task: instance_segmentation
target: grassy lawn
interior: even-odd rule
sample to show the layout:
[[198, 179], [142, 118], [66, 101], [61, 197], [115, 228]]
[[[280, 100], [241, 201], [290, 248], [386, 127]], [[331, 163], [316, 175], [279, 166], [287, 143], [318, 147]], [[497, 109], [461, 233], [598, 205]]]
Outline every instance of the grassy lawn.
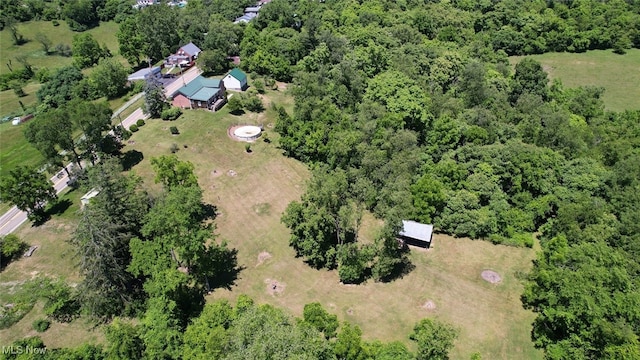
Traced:
[[[286, 308], [295, 316], [301, 316], [304, 304], [318, 301], [332, 313], [361, 327], [366, 339], [399, 340], [411, 346], [408, 336], [414, 324], [424, 317], [438, 318], [452, 324], [461, 331], [452, 354], [452, 359], [468, 359], [473, 352], [479, 351], [484, 359], [542, 359], [542, 353], [534, 349], [529, 337], [533, 313], [523, 310], [519, 300], [522, 288], [518, 275], [529, 270], [535, 250], [491, 245], [491, 243], [436, 235], [431, 250], [412, 249], [410, 257], [416, 268], [403, 278], [390, 283], [369, 282], [358, 286], [340, 285], [336, 271], [315, 271], [296, 258], [288, 243], [289, 231], [279, 220], [289, 201], [300, 198], [310, 173], [304, 164], [283, 156], [276, 145], [278, 135], [271, 130], [276, 115], [269, 109], [262, 114], [249, 113], [239, 116], [230, 115], [225, 108], [216, 113], [198, 110], [188, 111], [176, 121], [149, 120], [130, 140], [122, 151], [140, 151], [145, 158], [130, 170], [143, 177], [150, 192], [160, 192], [161, 186], [154, 183], [150, 161], [152, 157], [170, 153], [172, 143], [181, 149], [175, 155], [194, 164], [200, 185], [205, 190], [205, 201], [217, 206], [218, 216], [216, 220], [218, 240], [226, 240], [230, 246], [239, 250], [239, 264], [244, 268], [232, 289], [217, 289], [209, 298], [226, 298], [233, 301], [240, 294], [248, 294], [259, 303], [267, 303]], [[80, 194], [70, 193], [74, 205], [61, 216], [54, 218], [37, 230], [25, 224], [17, 233], [28, 242], [43, 245], [33, 256], [9, 265], [2, 273], [2, 282], [23, 281], [37, 273], [63, 277], [74, 283], [79, 279], [73, 268], [67, 240], [75, 225], [74, 215]], [[99, 342], [103, 339], [86, 324], [72, 323], [63, 329], [57, 325], [45, 333], [44, 342], [50, 346], [70, 346], [84, 341]], [[227, 129], [234, 124], [263, 124], [272, 143], [266, 143], [260, 139], [251, 145], [252, 152], [246, 154], [243, 143], [228, 138]], [[30, 323], [40, 315], [37, 307], [11, 329], [0, 331], [2, 343], [30, 334]], [[362, 231], [363, 241], [372, 241], [381, 223], [367, 214]], [[282, 92], [269, 92], [263, 97], [267, 109], [272, 101], [291, 109], [292, 101]], [[480, 274], [483, 269], [495, 269], [502, 277], [502, 282], [494, 285], [481, 280]], [[276, 280], [285, 288], [282, 293], [270, 295], [267, 285]], [[172, 137], [169, 126], [177, 126], [181, 134]], [[424, 308], [428, 300], [435, 306]], [[56, 338], [48, 336], [53, 330]]]
[[[607, 110], [615, 111], [632, 110], [640, 109], [640, 85], [640, 49], [629, 49], [625, 55], [618, 55], [609, 50], [597, 50], [579, 54], [573, 53], [551, 53], [529, 56], [543, 64], [544, 68], [552, 79], [557, 78], [561, 79], [564, 85], [568, 87], [574, 87], [586, 85], [602, 86], [606, 89], [603, 98]], [[513, 65], [524, 57], [511, 57], [510, 60]]]
[[[16, 24], [18, 31], [29, 41], [21, 46], [13, 45], [10, 33], [8, 29], [0, 30], [0, 43], [2, 47], [0, 53], [0, 61], [3, 65], [0, 69], [0, 75], [9, 72], [8, 68], [5, 64], [11, 59], [14, 68], [19, 68], [22, 66], [15, 60], [16, 56], [24, 55], [32, 66], [36, 68], [46, 67], [52, 69], [70, 65], [73, 61], [72, 57], [66, 57], [55, 55], [45, 55], [40, 43], [35, 40], [36, 33], [41, 32], [48, 36], [54, 47], [58, 44], [65, 44], [71, 46], [73, 36], [80, 33], [71, 31], [65, 21], [60, 21], [60, 26], [53, 26], [52, 22], [48, 21], [34, 21]], [[102, 22], [99, 27], [94, 28], [87, 31], [93, 36], [100, 45], [106, 44], [112, 53], [116, 58], [121, 59], [119, 55], [119, 47], [116, 36], [119, 24], [113, 22]]]
[[23, 134], [24, 124], [13, 126], [10, 121], [0, 124], [0, 176], [6, 175], [8, 171], [18, 165], [39, 166], [45, 161], [42, 155], [32, 146], [27, 142]]
[[23, 110], [19, 102], [21, 102], [25, 107], [29, 107], [37, 102], [36, 93], [41, 86], [41, 84], [36, 82], [31, 82], [24, 85], [23, 89], [26, 95], [23, 97], [18, 97], [12, 89], [7, 90], [0, 92], [0, 113], [2, 117], [14, 114], [21, 114]]

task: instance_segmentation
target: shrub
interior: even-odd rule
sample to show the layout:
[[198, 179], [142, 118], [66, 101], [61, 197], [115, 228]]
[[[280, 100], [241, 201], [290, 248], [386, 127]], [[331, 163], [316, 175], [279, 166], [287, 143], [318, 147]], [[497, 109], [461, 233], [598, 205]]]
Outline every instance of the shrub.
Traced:
[[18, 257], [25, 251], [28, 246], [26, 243], [22, 242], [20, 238], [14, 234], [8, 234], [0, 239], [0, 264], [4, 265]]
[[170, 108], [162, 111], [161, 114], [161, 118], [164, 120], [171, 120], [169, 121], [175, 120], [182, 114], [182, 110], [180, 108], [176, 107], [172, 107]]
[[170, 130], [171, 134], [176, 135], [180, 134], [179, 133], [178, 129], [176, 128], [178, 127], [172, 126], [171, 125]]
[[179, 148], [177, 144], [173, 143], [170, 148], [171, 153], [176, 153], [179, 149]]
[[245, 150], [247, 153], [251, 153], [252, 152], [250, 144], [245, 144]]
[[50, 72], [47, 68], [43, 67], [44, 68], [40, 68], [35, 74], [35, 78], [41, 83], [44, 83], [48, 81], [49, 81], [50, 77], [51, 77]]
[[38, 332], [42, 332], [46, 331], [49, 327], [50, 325], [50, 321], [46, 319], [36, 319], [32, 324], [33, 329], [37, 331]]
[[139, 127], [144, 126], [145, 124], [145, 123], [144, 119], [139, 119], [136, 121], [136, 125]]
[[256, 79], [253, 84], [258, 93], [263, 94], [265, 93], [265, 84], [263, 80], [261, 79]]
[[255, 96], [249, 96], [244, 102], [245, 107], [250, 111], [255, 112], [260, 112], [264, 111], [264, 106], [261, 99], [259, 97]]
[[12, 89], [14, 91], [15, 95], [19, 97], [23, 97], [27, 95], [26, 94], [23, 89], [22, 87], [22, 83], [21, 82], [17, 80], [12, 80], [9, 85]]
[[52, 22], [53, 26], [57, 26], [56, 27], [60, 25], [59, 21], [57, 20], [52, 20]]
[[132, 132], [137, 132], [139, 129], [137, 125], [135, 124], [134, 124], [130, 126], [129, 130]]

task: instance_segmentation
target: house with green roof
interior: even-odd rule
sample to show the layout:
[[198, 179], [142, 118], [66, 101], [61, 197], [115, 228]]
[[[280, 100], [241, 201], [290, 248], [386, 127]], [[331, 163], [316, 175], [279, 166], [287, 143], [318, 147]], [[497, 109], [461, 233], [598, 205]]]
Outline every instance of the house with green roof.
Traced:
[[218, 79], [207, 79], [199, 75], [190, 82], [176, 91], [172, 96], [172, 105], [185, 109], [188, 108], [192, 109], [203, 108], [210, 110], [215, 111], [222, 107], [226, 101], [225, 91], [226, 89], [223, 81]]
[[233, 68], [223, 79], [224, 84], [227, 89], [235, 90], [239, 90], [244, 91], [247, 87], [247, 75], [241, 70], [237, 68]]

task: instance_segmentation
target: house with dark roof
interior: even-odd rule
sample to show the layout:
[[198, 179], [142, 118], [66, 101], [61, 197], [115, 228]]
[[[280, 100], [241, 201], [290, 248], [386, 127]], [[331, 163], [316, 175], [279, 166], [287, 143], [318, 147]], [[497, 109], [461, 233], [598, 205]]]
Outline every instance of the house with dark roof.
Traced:
[[229, 73], [224, 76], [223, 81], [226, 89], [237, 90], [244, 91], [247, 87], [247, 75], [241, 70], [237, 68], [233, 68]]
[[408, 220], [402, 220], [403, 229], [398, 233], [399, 240], [404, 244], [417, 246], [427, 248], [431, 245], [433, 229], [433, 225], [419, 223], [414, 221]]
[[222, 107], [226, 102], [225, 87], [224, 82], [218, 79], [207, 79], [199, 75], [190, 82], [176, 91], [173, 95], [172, 105], [185, 109], [188, 108], [193, 109], [202, 108], [215, 111]]
[[165, 65], [178, 65], [184, 67], [192, 66], [197, 57], [201, 51], [201, 49], [191, 42], [179, 48], [176, 53], [171, 55], [165, 59]]

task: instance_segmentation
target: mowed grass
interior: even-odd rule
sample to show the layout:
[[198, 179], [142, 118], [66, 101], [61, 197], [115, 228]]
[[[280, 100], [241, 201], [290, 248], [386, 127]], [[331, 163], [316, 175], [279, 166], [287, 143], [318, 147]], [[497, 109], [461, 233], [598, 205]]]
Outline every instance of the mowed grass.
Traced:
[[[618, 55], [609, 50], [596, 50], [583, 53], [551, 53], [527, 56], [539, 61], [552, 79], [559, 78], [566, 87], [574, 87], [590, 85], [601, 86], [606, 89], [603, 98], [607, 110], [615, 111], [632, 110], [640, 109], [640, 58], [640, 49], [629, 49], [625, 55]], [[514, 65], [521, 60], [524, 56], [510, 57], [510, 62]]]
[[[262, 114], [249, 113], [239, 116], [229, 115], [225, 108], [216, 113], [197, 110], [188, 111], [176, 121], [149, 120], [122, 150], [142, 152], [144, 159], [130, 170], [141, 176], [149, 192], [160, 193], [161, 185], [154, 184], [150, 158], [169, 153], [173, 143], [178, 146], [177, 157], [193, 162], [206, 201], [217, 206], [216, 231], [218, 241], [227, 241], [230, 247], [238, 249], [239, 264], [242, 268], [234, 285], [227, 289], [216, 289], [208, 300], [223, 298], [233, 301], [241, 294], [247, 294], [260, 303], [268, 303], [287, 309], [294, 316], [301, 316], [304, 304], [317, 301], [341, 319], [361, 326], [366, 340], [401, 341], [415, 349], [408, 336], [416, 322], [425, 317], [436, 318], [450, 323], [459, 329], [460, 335], [451, 354], [452, 359], [468, 359], [473, 352], [481, 352], [483, 359], [541, 359], [543, 353], [533, 348], [529, 335], [533, 314], [523, 309], [519, 300], [522, 288], [519, 276], [530, 268], [535, 250], [496, 246], [486, 242], [435, 235], [432, 250], [411, 249], [410, 257], [416, 268], [406, 276], [391, 283], [368, 282], [357, 286], [340, 285], [336, 271], [314, 270], [307, 266], [288, 245], [289, 231], [279, 220], [289, 202], [301, 198], [310, 175], [305, 164], [283, 156], [276, 145], [278, 136], [272, 130], [276, 113], [267, 106], [272, 101], [290, 108], [293, 101], [282, 92], [269, 92], [263, 97], [268, 109]], [[35, 272], [65, 277], [71, 282], [78, 281], [66, 240], [75, 226], [69, 208], [64, 216], [50, 220], [41, 230], [23, 226], [18, 233], [29, 241], [37, 241], [47, 248], [35, 252], [34, 257], [10, 264], [2, 274], [3, 282], [22, 281]], [[82, 341], [101, 342], [102, 338], [86, 324], [74, 323], [52, 338], [44, 338], [48, 346], [72, 346]], [[227, 133], [229, 127], [237, 124], [263, 124], [272, 143], [266, 143], [260, 139], [251, 145], [252, 153], [245, 153], [245, 143], [232, 140]], [[40, 315], [37, 308], [11, 329], [0, 331], [1, 339], [16, 339], [30, 334], [30, 323]], [[382, 224], [367, 213], [364, 218], [361, 236], [363, 242], [372, 242]], [[480, 272], [486, 269], [496, 270], [504, 278], [500, 284], [490, 284], [481, 279]], [[268, 288], [275, 280], [284, 288], [281, 293], [271, 294]], [[169, 126], [176, 126], [181, 134], [172, 137]], [[436, 306], [431, 309], [423, 307], [429, 300]], [[47, 252], [53, 243], [59, 247]]]
[[30, 144], [25, 139], [23, 132], [25, 124], [14, 126], [11, 121], [0, 124], [0, 176], [6, 176], [9, 170], [14, 168], [19, 165], [33, 166], [36, 167], [43, 164], [44, 159], [40, 153]]
[[[19, 46], [13, 44], [10, 31], [7, 29], [0, 31], [0, 61], [3, 65], [0, 69], [0, 74], [8, 73], [9, 69], [5, 64], [11, 60], [14, 70], [23, 67], [16, 59], [17, 56], [26, 56], [27, 61], [36, 69], [44, 67], [51, 69], [59, 68], [73, 63], [73, 58], [56, 55], [46, 55], [43, 50], [42, 46], [39, 42], [35, 40], [36, 34], [40, 32], [44, 34], [52, 41], [52, 49], [58, 44], [72, 45], [73, 36], [80, 33], [71, 31], [65, 21], [60, 21], [59, 26], [53, 26], [52, 21], [31, 21], [17, 24], [18, 32], [24, 36], [27, 42]], [[106, 44], [113, 55], [120, 59], [119, 54], [119, 47], [116, 36], [119, 25], [114, 22], [101, 22], [98, 27], [85, 31], [92, 35], [100, 45]]]
[[[416, 268], [402, 279], [389, 283], [368, 282], [358, 286], [341, 286], [336, 271], [314, 270], [307, 266], [288, 245], [289, 231], [279, 220], [289, 201], [300, 199], [310, 172], [303, 164], [283, 156], [277, 146], [259, 140], [251, 145], [252, 154], [244, 153], [244, 143], [234, 141], [227, 136], [227, 129], [232, 125], [244, 123], [267, 125], [274, 122], [273, 113], [232, 116], [223, 111], [213, 114], [202, 111], [188, 111], [175, 122], [150, 121], [131, 138], [135, 142], [122, 149], [139, 151], [144, 154], [144, 160], [132, 169], [149, 184], [154, 176], [149, 162], [151, 157], [170, 153], [171, 143], [181, 148], [176, 154], [181, 159], [194, 163], [200, 186], [205, 190], [205, 200], [217, 206], [219, 214], [216, 220], [218, 241], [227, 241], [230, 246], [239, 250], [239, 262], [243, 269], [232, 289], [217, 289], [208, 299], [226, 298], [234, 302], [239, 294], [247, 294], [260, 303], [268, 303], [288, 309], [295, 316], [301, 316], [304, 304], [317, 301], [341, 319], [361, 326], [365, 339], [398, 340], [412, 346], [408, 336], [416, 322], [425, 317], [437, 318], [452, 324], [461, 331], [452, 354], [453, 359], [466, 358], [478, 350], [485, 359], [542, 359], [542, 353], [534, 348], [530, 339], [530, 327], [534, 314], [523, 309], [519, 299], [523, 287], [517, 276], [529, 270], [534, 250], [491, 245], [487, 242], [435, 235], [433, 249], [427, 251], [412, 249], [411, 259]], [[367, 215], [362, 233], [363, 241], [372, 241], [380, 222]], [[493, 269], [503, 276], [503, 281], [496, 285], [485, 282], [479, 275], [485, 269]], [[271, 295], [268, 288], [274, 280], [285, 288], [281, 294]], [[281, 92], [268, 92], [264, 103], [285, 99]], [[176, 125], [182, 134], [171, 136], [167, 127]], [[428, 311], [422, 305], [431, 300], [437, 307]], [[267, 127], [268, 137], [276, 141], [277, 135]], [[155, 184], [149, 187], [156, 193], [161, 188]]]

